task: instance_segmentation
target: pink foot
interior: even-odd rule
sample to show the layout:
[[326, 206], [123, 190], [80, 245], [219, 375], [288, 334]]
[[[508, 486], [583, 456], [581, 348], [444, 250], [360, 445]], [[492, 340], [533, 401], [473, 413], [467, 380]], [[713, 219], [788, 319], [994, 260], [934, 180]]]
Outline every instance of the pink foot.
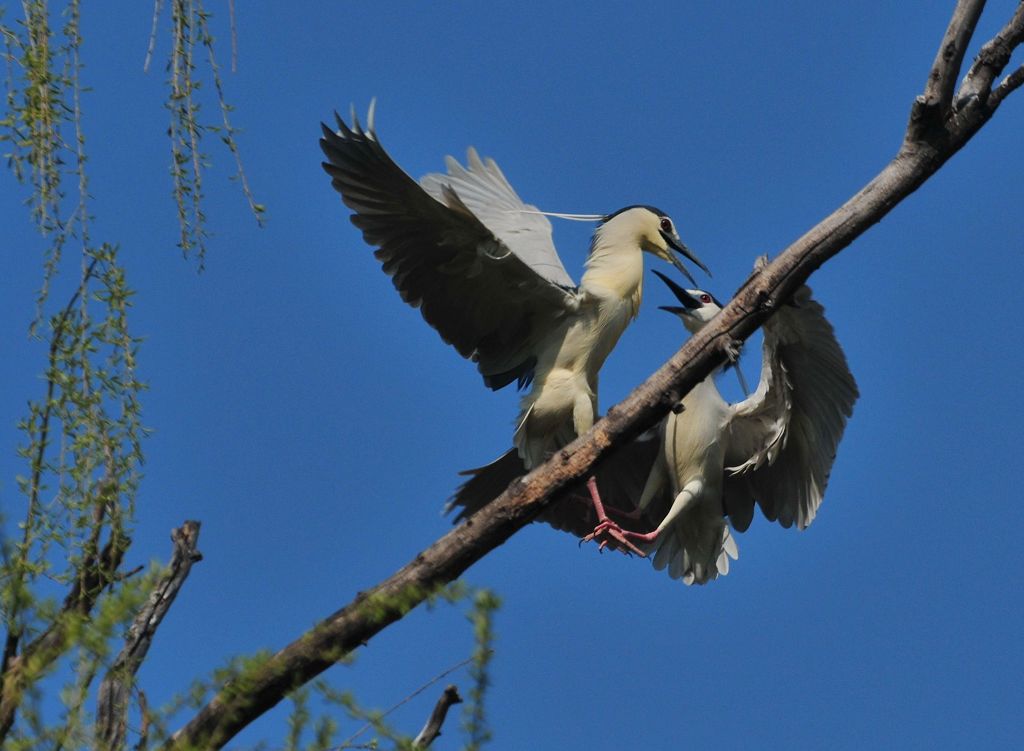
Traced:
[[[623, 549], [627, 554], [633, 553], [641, 557], [646, 557], [646, 553], [630, 541], [628, 537], [642, 538], [646, 536], [625, 530], [617, 523], [609, 518], [601, 501], [597, 488], [595, 478], [591, 476], [586, 483], [591, 496], [598, 522], [592, 533], [582, 539], [580, 544], [594, 540], [599, 540], [599, 551], [610, 545], [615, 549]], [[624, 516], [630, 516], [626, 512]]]

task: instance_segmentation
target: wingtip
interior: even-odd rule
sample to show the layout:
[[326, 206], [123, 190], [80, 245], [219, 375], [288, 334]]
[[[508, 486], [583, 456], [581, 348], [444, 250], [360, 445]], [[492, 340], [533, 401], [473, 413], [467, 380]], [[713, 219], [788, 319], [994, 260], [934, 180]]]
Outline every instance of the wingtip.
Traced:
[[375, 138], [375, 113], [377, 100], [375, 96], [371, 98], [367, 114], [367, 133], [368, 137]]
[[363, 132], [362, 127], [359, 121], [354, 103], [350, 103], [350, 119], [352, 124], [351, 126], [352, 132], [358, 136], [362, 136]]
[[332, 135], [347, 139], [352, 137], [352, 132], [339, 113], [335, 109], [334, 113], [337, 129]]
[[350, 105], [349, 117], [351, 125], [350, 126], [335, 109], [334, 114], [336, 125], [336, 130], [331, 131], [327, 124], [321, 123], [325, 133], [333, 137], [338, 137], [346, 140], [359, 139], [376, 141], [375, 123], [376, 97], [370, 100], [367, 116], [367, 125], [365, 130], [358, 117], [354, 103]]

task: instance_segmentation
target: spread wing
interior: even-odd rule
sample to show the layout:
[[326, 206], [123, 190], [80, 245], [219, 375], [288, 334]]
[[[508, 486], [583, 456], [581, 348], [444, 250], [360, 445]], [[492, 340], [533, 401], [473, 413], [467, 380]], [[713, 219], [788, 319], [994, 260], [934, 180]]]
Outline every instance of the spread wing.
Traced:
[[823, 497], [839, 441], [859, 393], [840, 346], [820, 304], [812, 299], [810, 289], [802, 286], [790, 303], [777, 312], [764, 326], [763, 364], [759, 386], [749, 398], [732, 406], [733, 414], [726, 427], [725, 511], [738, 532], [748, 528], [756, 499], [766, 517], [788, 528], [795, 523], [802, 530], [812, 522]]
[[453, 191], [474, 216], [522, 261], [544, 278], [561, 287], [570, 288], [576, 286], [565, 269], [554, 247], [550, 221], [534, 206], [523, 202], [509, 183], [496, 163], [491, 159], [481, 160], [475, 149], [469, 148], [467, 152], [467, 167], [463, 167], [456, 159], [450, 156], [446, 157], [447, 174], [431, 173], [420, 179], [420, 185], [436, 200], [445, 202], [446, 189]]
[[[328, 160], [323, 165], [346, 205], [353, 210], [352, 222], [361, 230], [367, 243], [378, 248], [375, 253], [404, 301], [420, 309], [425, 320], [463, 356], [475, 360], [487, 386], [496, 390], [516, 380], [529, 381], [541, 341], [578, 303], [575, 292], [557, 279], [571, 283], [558, 261], [561, 277], [552, 268], [553, 246], [542, 266], [534, 267], [541, 243], [533, 238], [524, 245], [535, 249], [522, 258], [503, 238], [515, 235], [515, 220], [507, 218], [490, 227], [501, 208], [484, 208], [482, 217], [476, 213], [495, 196], [503, 207], [516, 203], [524, 207], [495, 166], [454, 175], [448, 183], [436, 175], [428, 180], [433, 196], [400, 169], [381, 146], [374, 131], [371, 123], [365, 132], [355, 118], [351, 128], [337, 116], [337, 132], [324, 125], [321, 147]], [[539, 237], [534, 219], [523, 225], [525, 237]], [[454, 184], [460, 185], [467, 197], [461, 196]], [[550, 245], [550, 224], [546, 236]]]

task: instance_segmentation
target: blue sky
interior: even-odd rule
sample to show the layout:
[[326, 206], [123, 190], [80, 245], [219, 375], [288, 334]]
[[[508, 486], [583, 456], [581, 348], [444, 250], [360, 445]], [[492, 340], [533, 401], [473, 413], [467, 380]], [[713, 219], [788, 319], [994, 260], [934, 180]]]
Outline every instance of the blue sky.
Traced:
[[[472, 146], [495, 158], [524, 199], [550, 211], [604, 213], [632, 203], [651, 203], [671, 213], [685, 242], [713, 269], [707, 286], [723, 300], [741, 283], [758, 253], [776, 254], [864, 184], [896, 152], [913, 97], [920, 92], [953, 3], [577, 3], [239, 3], [239, 71], [225, 80], [250, 181], [270, 220], [258, 230], [234, 184], [230, 156], [209, 144], [214, 164], [205, 186], [212, 239], [205, 273], [180, 258], [167, 164], [162, 32], [152, 73], [142, 74], [151, 7], [123, 1], [86, 17], [86, 121], [97, 239], [120, 242], [137, 299], [131, 328], [142, 337], [145, 421], [151, 428], [131, 565], [168, 556], [167, 532], [185, 518], [202, 519], [202, 560], [161, 630], [141, 677], [152, 702], [168, 697], [235, 654], [277, 648], [407, 561], [450, 527], [439, 511], [463, 469], [494, 458], [509, 446], [518, 395], [484, 389], [475, 371], [399, 300], [320, 168], [319, 121], [377, 96], [377, 131], [396, 161], [416, 177]], [[756, 519], [727, 578], [689, 589], [639, 560], [604, 554], [535, 524], [469, 570], [465, 578], [503, 596], [489, 705], [496, 749], [725, 747], [948, 748], [1006, 746], [1017, 740], [1023, 617], [1018, 533], [1024, 522], [1016, 453], [1024, 330], [1019, 326], [1024, 95], [1018, 93], [949, 165], [811, 280], [843, 344], [861, 391], [819, 517], [803, 534]], [[4, 269], [0, 284], [0, 503], [7, 515], [19, 507], [16, 425], [27, 399], [41, 395], [42, 346], [24, 337], [40, 275], [40, 242], [27, 225], [22, 189], [3, 177]], [[460, 609], [415, 613], [371, 642], [354, 665], [327, 674], [369, 706], [388, 706], [469, 653], [472, 635]], [[671, 301], [651, 282], [641, 313], [601, 372], [601, 408], [615, 404], [678, 348], [683, 329], [655, 308]], [[239, 736], [231, 747], [281, 746], [286, 711], [280, 707]], [[589, 228], [557, 224], [556, 239], [570, 274], [580, 277]], [[402, 728], [415, 733], [436, 698], [431, 691], [395, 717]], [[975, 38], [986, 40], [1012, 11], [1013, 2], [991, 3]], [[214, 28], [227, 61], [227, 12], [217, 3]], [[453, 724], [435, 748], [456, 748]]]

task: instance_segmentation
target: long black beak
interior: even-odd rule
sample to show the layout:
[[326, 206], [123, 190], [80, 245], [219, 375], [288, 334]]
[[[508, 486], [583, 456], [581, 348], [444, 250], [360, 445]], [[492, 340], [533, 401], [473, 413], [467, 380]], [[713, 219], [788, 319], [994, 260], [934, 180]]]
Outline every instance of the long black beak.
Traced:
[[652, 270], [669, 288], [682, 305], [684, 307], [668, 306], [659, 306], [659, 309], [678, 315], [685, 314], [690, 311], [701, 307], [701, 303], [673, 280], [656, 270]]
[[[693, 262], [700, 268], [710, 277], [711, 274], [707, 266], [694, 255], [684, 243], [672, 234], [661, 231], [661, 235], [670, 248], [681, 254]], [[681, 271], [694, 286], [696, 286], [696, 281], [678, 258], [670, 255], [671, 261], [675, 267]]]

